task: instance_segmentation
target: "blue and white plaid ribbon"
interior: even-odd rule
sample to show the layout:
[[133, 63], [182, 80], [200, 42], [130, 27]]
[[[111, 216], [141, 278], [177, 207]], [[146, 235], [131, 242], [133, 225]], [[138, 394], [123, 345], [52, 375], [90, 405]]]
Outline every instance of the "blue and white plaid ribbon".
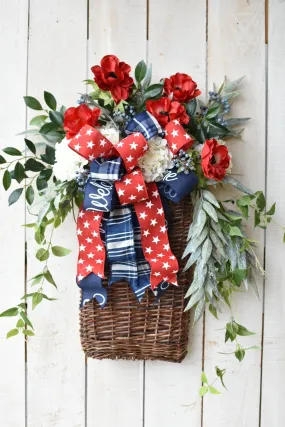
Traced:
[[164, 133], [163, 129], [161, 127], [156, 118], [146, 111], [136, 114], [132, 119], [127, 125], [125, 130], [127, 135], [132, 133], [139, 132], [147, 139], [149, 139], [157, 135], [160, 135]]
[[140, 300], [144, 294], [146, 288], [150, 286], [150, 268], [143, 255], [140, 239], [140, 230], [137, 219], [133, 210], [128, 207], [117, 207], [111, 212], [106, 225], [106, 244], [108, 261], [110, 265], [110, 274], [109, 285], [120, 280], [125, 280], [129, 282], [138, 300]]

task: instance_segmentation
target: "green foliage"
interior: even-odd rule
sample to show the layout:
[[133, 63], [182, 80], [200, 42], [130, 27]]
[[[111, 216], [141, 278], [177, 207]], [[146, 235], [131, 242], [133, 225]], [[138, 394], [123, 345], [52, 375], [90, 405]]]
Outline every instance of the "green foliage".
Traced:
[[44, 91], [44, 98], [47, 105], [52, 110], [56, 110], [57, 106], [57, 103], [55, 97], [50, 93], [46, 91]]
[[26, 105], [31, 109], [36, 110], [43, 110], [43, 109], [40, 103], [36, 98], [29, 96], [24, 96], [24, 100]]
[[135, 69], [135, 78], [137, 82], [137, 83], [141, 83], [144, 78], [145, 78], [147, 70], [147, 67], [144, 61], [142, 59], [137, 65]]

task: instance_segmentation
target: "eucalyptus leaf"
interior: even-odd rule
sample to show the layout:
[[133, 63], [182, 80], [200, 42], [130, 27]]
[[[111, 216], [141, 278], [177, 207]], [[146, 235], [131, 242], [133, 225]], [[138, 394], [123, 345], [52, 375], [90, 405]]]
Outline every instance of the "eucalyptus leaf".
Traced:
[[218, 222], [218, 219], [217, 214], [215, 209], [212, 205], [212, 204], [207, 201], [203, 201], [203, 208], [208, 215], [216, 222]]
[[208, 238], [204, 241], [202, 249], [202, 259], [205, 264], [207, 263], [211, 255], [212, 251], [213, 248], [212, 243], [209, 237], [206, 237]]
[[202, 288], [193, 293], [184, 311], [188, 311], [189, 310], [197, 303], [201, 300], [204, 302], [204, 300], [205, 292], [203, 288]]
[[195, 324], [199, 321], [203, 314], [205, 310], [205, 297], [199, 301], [195, 309], [194, 318], [194, 324]]
[[220, 254], [225, 258], [226, 258], [226, 253], [225, 255], [224, 247], [221, 241], [213, 230], [210, 230], [210, 237], [213, 243], [217, 249]]
[[183, 272], [184, 272], [190, 268], [201, 256], [201, 251], [202, 253], [201, 245], [196, 251], [192, 253], [185, 266], [183, 270]]
[[213, 194], [213, 193], [207, 190], [203, 190], [203, 194], [202, 192], [204, 198], [213, 205], [219, 209], [220, 207], [220, 205], [216, 198]]
[[230, 92], [237, 89], [238, 87], [245, 77], [246, 76], [242, 76], [242, 77], [238, 79], [231, 82], [225, 84], [223, 90], [225, 92]]

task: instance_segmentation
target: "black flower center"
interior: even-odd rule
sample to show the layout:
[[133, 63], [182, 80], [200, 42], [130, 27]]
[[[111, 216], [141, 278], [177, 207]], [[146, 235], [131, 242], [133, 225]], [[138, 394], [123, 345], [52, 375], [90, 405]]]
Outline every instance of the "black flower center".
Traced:
[[109, 75], [109, 77], [117, 78], [116, 74], [114, 72], [110, 72]]
[[210, 161], [211, 164], [216, 164], [216, 160], [214, 156], [213, 156]]
[[167, 112], [162, 110], [162, 111], [159, 112], [159, 114], [165, 116], [169, 116], [169, 113]]

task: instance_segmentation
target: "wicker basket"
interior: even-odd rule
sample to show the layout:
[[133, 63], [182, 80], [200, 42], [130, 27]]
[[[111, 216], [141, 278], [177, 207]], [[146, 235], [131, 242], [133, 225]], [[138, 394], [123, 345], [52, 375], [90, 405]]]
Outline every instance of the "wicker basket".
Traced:
[[163, 360], [175, 362], [182, 362], [187, 352], [189, 321], [189, 312], [184, 313], [185, 302], [184, 297], [191, 278], [191, 272], [182, 273], [185, 262], [181, 257], [185, 247], [188, 229], [192, 219], [192, 207], [190, 198], [186, 198], [178, 204], [170, 204], [172, 219], [169, 229], [169, 238], [172, 251], [179, 260], [180, 268], [178, 276], [179, 287], [170, 286], [165, 292], [157, 304], [152, 292], [148, 290], [139, 305], [130, 287], [127, 282], [119, 282], [108, 287], [108, 301], [105, 309], [100, 309], [96, 301], [89, 301], [80, 311], [80, 330], [82, 347], [88, 357], [99, 359], [104, 359]]

